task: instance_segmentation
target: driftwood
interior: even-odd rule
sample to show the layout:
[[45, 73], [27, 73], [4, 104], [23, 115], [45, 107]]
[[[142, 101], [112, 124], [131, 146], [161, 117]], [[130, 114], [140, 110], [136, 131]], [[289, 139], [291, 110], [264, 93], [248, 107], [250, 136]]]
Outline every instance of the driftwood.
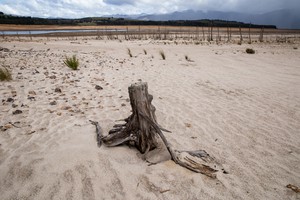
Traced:
[[102, 143], [110, 147], [125, 144], [135, 146], [143, 155], [157, 147], [158, 147], [158, 139], [161, 138], [171, 156], [171, 158], [175, 163], [193, 171], [204, 174], [212, 178], [216, 178], [215, 172], [217, 172], [219, 168], [223, 170], [217, 162], [207, 153], [203, 150], [191, 151], [183, 151], [175, 150], [167, 140], [162, 131], [170, 132], [158, 125], [155, 114], [155, 108], [151, 103], [153, 98], [152, 95], [148, 94], [148, 88], [147, 83], [140, 82], [132, 85], [128, 88], [132, 110], [132, 114], [127, 118], [123, 120], [127, 123], [114, 125], [113, 129], [109, 131], [109, 135], [103, 136], [102, 130], [98, 122], [92, 121], [90, 122], [96, 126], [97, 140], [98, 146], [100, 147]]

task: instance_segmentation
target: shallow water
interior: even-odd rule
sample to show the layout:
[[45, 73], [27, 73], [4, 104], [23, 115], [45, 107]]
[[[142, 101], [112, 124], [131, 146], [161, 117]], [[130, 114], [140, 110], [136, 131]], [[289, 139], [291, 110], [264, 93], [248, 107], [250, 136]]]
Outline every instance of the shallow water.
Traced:
[[99, 30], [95, 29], [79, 29], [75, 30], [38, 30], [14, 31], [0, 31], [0, 34], [3, 35], [38, 35], [42, 34], [59, 33], [73, 33], [90, 32], [94, 32], [101, 31], [99, 32], [115, 31], [119, 32], [120, 31], [125, 31], [123, 30], [110, 29], [102, 30], [104, 29]]

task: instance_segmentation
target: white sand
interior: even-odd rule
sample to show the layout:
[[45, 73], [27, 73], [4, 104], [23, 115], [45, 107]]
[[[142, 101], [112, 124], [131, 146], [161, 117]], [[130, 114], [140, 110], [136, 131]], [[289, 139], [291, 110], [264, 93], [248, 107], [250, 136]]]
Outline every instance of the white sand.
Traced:
[[[89, 40], [67, 41], [69, 40], [51, 41], [44, 40], [35, 42], [1, 41], [0, 46], [8, 48], [9, 52], [0, 52], [1, 63], [11, 67], [13, 75], [13, 82], [0, 82], [0, 125], [4, 126], [0, 132], [0, 199], [173, 199], [300, 199], [300, 195], [286, 187], [287, 184], [300, 185], [300, 44], [249, 44], [237, 45], [231, 44], [221, 45], [167, 44], [157, 41], [133, 41], [129, 42]], [[104, 146], [97, 148], [95, 136], [95, 127], [87, 120], [98, 120], [106, 134], [112, 127], [116, 120], [125, 118], [130, 115], [127, 89], [129, 85], [140, 80], [148, 82], [149, 91], [154, 97], [153, 104], [157, 109], [156, 113], [158, 121], [161, 125], [173, 132], [164, 134], [176, 149], [192, 150], [203, 149], [216, 158], [230, 174], [217, 173], [217, 180], [192, 172], [173, 163], [162, 149], [159, 153], [166, 158], [159, 164], [148, 166], [137, 150], [123, 146], [109, 148]], [[63, 61], [65, 56], [77, 55], [81, 63], [79, 71], [73, 71], [64, 66]], [[247, 46], [255, 49], [256, 53], [252, 55], [244, 53]], [[166, 60], [162, 60], [159, 54], [160, 49], [165, 52]], [[18, 109], [24, 112], [17, 115], [11, 114]], [[127, 48], [131, 49], [133, 57], [128, 57]], [[104, 90], [96, 90], [94, 85], [100, 85]], [[185, 61], [186, 54], [193, 62]], [[57, 87], [61, 89], [62, 93], [54, 92]], [[6, 102], [11, 97], [15, 102]], [[49, 104], [56, 100], [56, 105]], [[143, 49], [148, 52], [145, 56]]]

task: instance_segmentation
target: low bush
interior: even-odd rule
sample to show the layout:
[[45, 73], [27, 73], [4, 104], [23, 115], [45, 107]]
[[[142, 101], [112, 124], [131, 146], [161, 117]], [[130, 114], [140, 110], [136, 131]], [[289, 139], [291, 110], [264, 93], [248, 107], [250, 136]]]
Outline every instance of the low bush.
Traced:
[[251, 54], [255, 54], [255, 50], [251, 49], [252, 48], [247, 48], [246, 51], [246, 53]]

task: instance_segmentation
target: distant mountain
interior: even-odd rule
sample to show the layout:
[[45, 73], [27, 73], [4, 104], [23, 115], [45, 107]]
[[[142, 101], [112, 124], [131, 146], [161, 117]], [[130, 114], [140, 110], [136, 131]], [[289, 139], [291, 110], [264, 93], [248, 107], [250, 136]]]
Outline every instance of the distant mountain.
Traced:
[[137, 19], [146, 15], [148, 14], [142, 13], [141, 14], [131, 15], [120, 14], [112, 15], [104, 15], [100, 17], [110, 18], [109, 17], [117, 18], [132, 19]]
[[[279, 10], [262, 14], [249, 14], [234, 12], [208, 11], [207, 12], [201, 11], [186, 10], [181, 12], [176, 12], [165, 14], [155, 14], [151, 15], [147, 14], [131, 15], [114, 15], [98, 17], [89, 17], [78, 19], [44, 18], [27, 17], [11, 15], [7, 15], [0, 11], [0, 24], [24, 24], [31, 25], [29, 24], [42, 25], [40, 24], [49, 25], [125, 25], [151, 25], [196, 26], [206, 26], [210, 24], [212, 19], [215, 26], [225, 26], [229, 25], [233, 27], [249, 27], [249, 22], [254, 27], [276, 28], [275, 27], [279, 28], [296, 29], [300, 29], [300, 12], [289, 10]], [[267, 26], [272, 25], [274, 26]]]
[[253, 22], [257, 24], [273, 24], [277, 26], [279, 28], [298, 29], [300, 29], [300, 12], [295, 11], [291, 10], [279, 10], [277, 11], [269, 12], [261, 15], [255, 16], [253, 16]]
[[[81, 25], [79, 26], [98, 25], [127, 25], [125, 26], [132, 25], [147, 25], [170, 26], [210, 26], [213, 22], [214, 26], [225, 27], [229, 26], [232, 27], [248, 27], [251, 25], [246, 23], [234, 21], [214, 20], [209, 20], [205, 19], [201, 20], [181, 20], [161, 21], [157, 21], [151, 20], [153, 21], [146, 20], [128, 19], [128, 16], [118, 15], [114, 16], [98, 17], [88, 17], [76, 19], [52, 18], [39, 18], [27, 16], [27, 17], [11, 15], [4, 14], [3, 12], [0, 12], [0, 24], [7, 24], [30, 25], [61, 25], [76, 26]], [[259, 25], [251, 24], [252, 27], [261, 28], [261, 27], [270, 28], [276, 28], [276, 26]], [[134, 17], [138, 18], [140, 16], [131, 16], [132, 18]]]
[[[126, 15], [122, 15], [123, 18], [143, 20], [159, 21], [178, 20], [188, 20], [211, 19], [216, 19], [232, 21], [237, 21], [247, 23], [257, 24], [264, 25], [274, 25], [279, 28], [296, 29], [300, 29], [300, 12], [295, 11], [291, 10], [279, 10], [262, 14], [248, 14], [236, 12], [207, 11], [207, 12], [202, 11], [186, 10], [187, 11], [169, 13], [167, 14], [162, 14], [142, 15], [144, 14], [134, 16]], [[120, 17], [118, 14], [112, 17]]]

